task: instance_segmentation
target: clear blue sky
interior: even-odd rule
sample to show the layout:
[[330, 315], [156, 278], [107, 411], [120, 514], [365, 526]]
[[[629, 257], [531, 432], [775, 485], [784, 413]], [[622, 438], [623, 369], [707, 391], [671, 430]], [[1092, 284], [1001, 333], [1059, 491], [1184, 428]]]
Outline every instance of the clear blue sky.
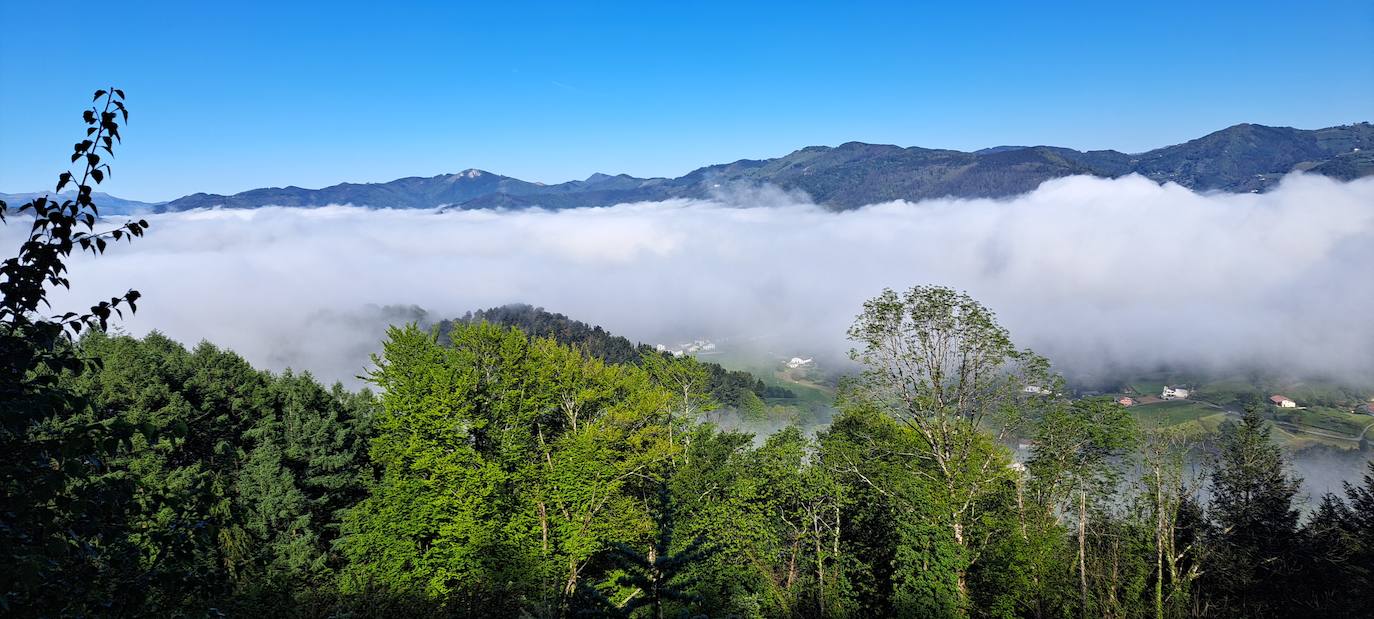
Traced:
[[1215, 2], [971, 3], [684, 2], [631, 4], [483, 2], [250, 3], [246, 2], [106, 3], [107, 41], [89, 20], [94, 3], [6, 1], [0, 11], [0, 191], [34, 191], [50, 185], [80, 134], [79, 113], [91, 90], [111, 83], [125, 89], [133, 114], [107, 190], [122, 197], [160, 201], [197, 191], [227, 193], [263, 186], [319, 186], [439, 174], [474, 167], [535, 181], [559, 182], [599, 172], [675, 176], [709, 163], [782, 155], [801, 146], [859, 141], [967, 149], [1003, 144], [1044, 144], [1139, 151], [1188, 139], [1241, 121], [1309, 128], [1374, 119], [1374, 2]]

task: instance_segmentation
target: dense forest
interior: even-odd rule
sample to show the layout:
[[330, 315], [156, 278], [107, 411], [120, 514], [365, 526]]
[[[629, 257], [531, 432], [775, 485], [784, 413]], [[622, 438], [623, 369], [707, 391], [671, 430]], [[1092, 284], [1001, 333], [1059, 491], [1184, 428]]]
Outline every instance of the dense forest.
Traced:
[[[113, 147], [124, 93], [97, 92], [105, 107], [87, 113], [92, 138], [75, 146], [82, 174], [63, 173], [58, 184], [77, 183], [76, 199], [58, 203], [39, 198], [21, 207], [9, 225], [32, 225], [32, 235], [0, 269], [0, 500], [0, 614], [19, 617], [89, 616], [854, 617], [1357, 617], [1374, 607], [1374, 471], [1301, 514], [1297, 481], [1264, 421], [1252, 412], [1204, 444], [1169, 431], [1142, 431], [1111, 398], [1070, 399], [1046, 360], [1018, 347], [990, 311], [965, 294], [935, 286], [883, 292], [862, 306], [849, 333], [861, 371], [842, 385], [833, 422], [813, 435], [792, 427], [764, 437], [724, 430], [702, 420], [720, 401], [710, 365], [535, 325], [510, 326], [474, 316], [428, 331], [413, 324], [390, 328], [369, 377], [375, 391], [322, 386], [308, 374], [260, 372], [234, 353], [204, 342], [190, 349], [155, 332], [138, 339], [112, 330], [110, 323], [141, 299], [134, 290], [92, 306], [88, 314], [43, 315], [48, 291], [65, 284], [72, 251], [102, 254], [112, 242], [143, 236], [144, 221], [97, 233], [92, 187], [105, 177], [96, 147]], [[1012, 436], [1033, 436], [1024, 457], [1014, 457]]]
[[[468, 313], [455, 321], [441, 321], [438, 325], [440, 342], [446, 342], [446, 336], [455, 323], [472, 324], [483, 322], [515, 327], [534, 337], [547, 337], [564, 344], [579, 346], [589, 355], [608, 363], [623, 364], [642, 364], [647, 355], [658, 354], [668, 358], [672, 354], [660, 352], [645, 344], [635, 344], [626, 338], [612, 334], [598, 326], [593, 326], [558, 313], [551, 312], [525, 304], [512, 304]], [[727, 370], [718, 364], [709, 362], [699, 362], [708, 374], [706, 391], [717, 402], [744, 412], [757, 414], [762, 411], [764, 398], [787, 399], [795, 397], [794, 393], [783, 387], [768, 385], [748, 372]]]

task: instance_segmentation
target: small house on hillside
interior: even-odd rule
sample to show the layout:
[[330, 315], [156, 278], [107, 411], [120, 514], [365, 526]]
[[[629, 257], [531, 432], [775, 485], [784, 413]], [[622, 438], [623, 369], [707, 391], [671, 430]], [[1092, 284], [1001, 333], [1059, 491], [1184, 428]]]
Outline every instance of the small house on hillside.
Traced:
[[1123, 396], [1117, 400], [1117, 403], [1124, 407], [1128, 407], [1133, 406], [1137, 402], [1132, 398]]
[[1294, 401], [1283, 395], [1277, 394], [1270, 396], [1269, 400], [1276, 406], [1284, 408], [1295, 408], [1296, 404]]
[[1180, 387], [1175, 387], [1165, 386], [1160, 397], [1165, 400], [1186, 399], [1189, 397], [1190, 393], [1188, 389]]

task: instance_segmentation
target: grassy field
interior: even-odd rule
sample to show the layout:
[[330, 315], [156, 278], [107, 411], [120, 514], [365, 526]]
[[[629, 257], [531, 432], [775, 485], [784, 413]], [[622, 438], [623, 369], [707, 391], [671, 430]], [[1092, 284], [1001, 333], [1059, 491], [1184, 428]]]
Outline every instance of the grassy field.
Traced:
[[[1319, 445], [1349, 450], [1361, 447], [1357, 438], [1374, 420], [1374, 416], [1352, 413], [1351, 409], [1364, 405], [1374, 393], [1374, 385], [1354, 386], [1336, 384], [1328, 381], [1278, 376], [1229, 374], [1213, 375], [1155, 371], [1138, 374], [1123, 381], [1120, 388], [1131, 388], [1137, 400], [1157, 397], [1164, 386], [1178, 384], [1192, 386], [1192, 399], [1185, 401], [1149, 402], [1132, 407], [1131, 412], [1143, 428], [1178, 426], [1190, 433], [1201, 434], [1215, 431], [1228, 419], [1232, 419], [1248, 406], [1258, 406], [1262, 416], [1271, 421], [1275, 440], [1293, 449]], [[1282, 394], [1295, 400], [1301, 408], [1283, 409], [1269, 405], [1268, 396]]]
[[723, 352], [706, 358], [728, 369], [748, 371], [767, 385], [786, 388], [794, 394], [794, 398], [768, 398], [764, 400], [771, 410], [769, 418], [789, 418], [795, 423], [808, 427], [818, 423], [827, 423], [834, 411], [835, 390], [823, 384], [793, 379], [784, 372], [779, 360], [728, 352]]
[[765, 384], [787, 388], [795, 394], [797, 398], [769, 398], [769, 403], [798, 403], [832, 405], [834, 401], [834, 391], [812, 384], [779, 379], [776, 375], [756, 374]]
[[1133, 406], [1129, 410], [1141, 428], [1146, 429], [1169, 427], [1180, 427], [1190, 434], [1199, 434], [1214, 431], [1224, 422], [1228, 415], [1224, 410], [1204, 403], [1187, 400], [1174, 400]]
[[1243, 401], [1248, 398], [1258, 398], [1262, 390], [1241, 379], [1230, 379], [1211, 382], [1199, 386], [1195, 391], [1195, 397], [1223, 405], [1230, 404]]
[[1308, 427], [1330, 433], [1353, 437], [1359, 436], [1367, 426], [1374, 422], [1374, 416], [1353, 414], [1338, 409], [1321, 407], [1313, 407], [1305, 409], [1273, 409], [1274, 420], [1290, 423], [1302, 427]]
[[1145, 381], [1134, 381], [1129, 386], [1134, 392], [1136, 396], [1150, 396], [1159, 397], [1165, 385], [1165, 382]]
[[[1182, 384], [1196, 385], [1193, 399], [1149, 402], [1132, 406], [1129, 410], [1142, 429], [1176, 427], [1193, 436], [1215, 433], [1223, 423], [1238, 416], [1244, 405], [1262, 403], [1261, 414], [1272, 422], [1274, 439], [1292, 448], [1321, 445], [1345, 449], [1359, 448], [1357, 438], [1374, 420], [1374, 416], [1353, 413], [1334, 407], [1311, 405], [1296, 409], [1282, 409], [1268, 405], [1264, 398], [1275, 392], [1283, 393], [1301, 403], [1336, 399], [1351, 400], [1350, 392], [1326, 385], [1307, 382], [1290, 382], [1281, 387], [1254, 384], [1242, 377], [1218, 377], [1190, 384], [1186, 377], [1161, 373], [1136, 377], [1127, 383], [1136, 399], [1157, 399], [1165, 385]], [[783, 387], [795, 393], [795, 398], [769, 398], [766, 404], [791, 416], [804, 425], [815, 422], [824, 423], [833, 411], [835, 391], [833, 386], [812, 381], [812, 377], [822, 374], [800, 370], [787, 370], [778, 359], [728, 353], [713, 355], [712, 359], [728, 368], [749, 371], [769, 385]]]

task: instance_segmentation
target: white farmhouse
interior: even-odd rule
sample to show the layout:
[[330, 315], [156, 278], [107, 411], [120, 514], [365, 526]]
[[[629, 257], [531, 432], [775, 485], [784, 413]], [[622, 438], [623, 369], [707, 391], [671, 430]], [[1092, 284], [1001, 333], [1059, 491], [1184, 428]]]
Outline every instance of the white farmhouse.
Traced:
[[1296, 402], [1287, 397], [1276, 393], [1269, 398], [1274, 405], [1283, 408], [1296, 408]]
[[1183, 399], [1187, 399], [1190, 394], [1189, 390], [1185, 388], [1165, 386], [1160, 397], [1165, 400]]

